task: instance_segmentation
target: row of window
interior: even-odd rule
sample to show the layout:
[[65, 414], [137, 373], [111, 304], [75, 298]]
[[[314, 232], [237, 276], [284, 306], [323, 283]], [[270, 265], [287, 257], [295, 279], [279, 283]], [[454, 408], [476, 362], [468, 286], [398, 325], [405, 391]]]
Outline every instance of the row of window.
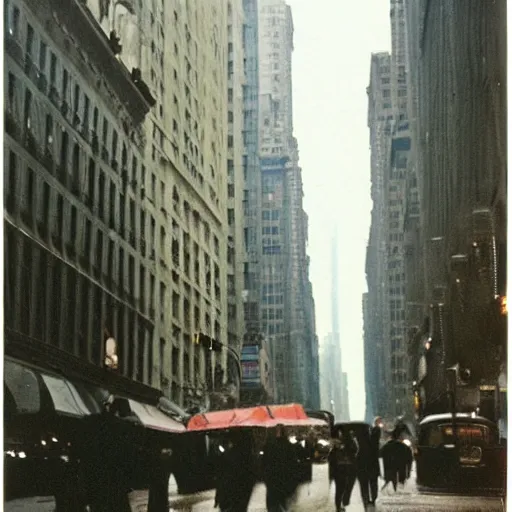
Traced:
[[[80, 88], [81, 81], [73, 79], [68, 71], [53, 52], [49, 50], [42, 38], [39, 43], [39, 64], [38, 83], [41, 89], [41, 74], [44, 78], [47, 70], [47, 54], [50, 53], [50, 67], [49, 71], [50, 85], [49, 93], [55, 103], [59, 103], [61, 114], [70, 118], [74, 128], [80, 129], [83, 138], [99, 151], [99, 106], [92, 106], [90, 98]], [[146, 195], [146, 168], [142, 163], [139, 168], [140, 155], [134, 153], [131, 158], [131, 167], [129, 152], [131, 144], [120, 140], [118, 133], [105, 115], [103, 118], [101, 138], [102, 142], [101, 151], [102, 158], [115, 170], [121, 172], [125, 180], [136, 186], [140, 183], [142, 192]], [[58, 126], [50, 114], [46, 114], [46, 122], [33, 123], [38, 114], [31, 90], [28, 87], [25, 91], [23, 129], [27, 129], [37, 138], [37, 124], [45, 125], [45, 132], [42, 146], [51, 156], [54, 143], [60, 144], [61, 156], [61, 166], [66, 167], [62, 157], [67, 157], [69, 138], [67, 132], [63, 131], [61, 140], [57, 140]], [[13, 73], [9, 73], [8, 82], [8, 106], [14, 114], [22, 108], [17, 108], [20, 86]], [[12, 35], [16, 40], [20, 40], [20, 11], [16, 6], [8, 9]], [[27, 23], [26, 38], [25, 42], [27, 56], [32, 56], [36, 43], [36, 37], [32, 26]], [[148, 190], [148, 200], [157, 201], [157, 175], [151, 173], [151, 186]], [[160, 181], [160, 207], [165, 210], [166, 200], [165, 183]], [[178, 210], [179, 197], [175, 186], [173, 192], [173, 203]], [[60, 81], [56, 79], [58, 66], [62, 67]], [[81, 163], [76, 161], [76, 175]], [[90, 111], [93, 111], [91, 127], [90, 125]], [[79, 159], [80, 153], [74, 145]], [[121, 155], [121, 161], [117, 160]]]
[[[153, 325], [127, 304], [118, 300], [91, 280], [32, 240], [22, 234], [6, 222], [5, 267], [5, 312], [6, 326], [19, 332], [53, 344], [81, 358], [102, 365], [102, 347], [106, 333], [115, 337], [118, 342], [121, 373], [125, 376], [148, 384], [152, 384], [153, 358]], [[189, 353], [191, 346], [187, 336], [184, 352], [174, 345], [172, 352], [172, 367], [166, 361], [165, 339], [160, 340], [159, 362], [161, 379], [172, 370], [172, 376], [176, 379], [179, 375], [180, 359], [183, 354], [184, 378], [189, 380], [191, 357]], [[198, 353], [193, 358], [193, 374], [199, 376], [200, 367]], [[179, 344], [180, 340], [173, 329], [174, 342]]]
[[[5, 205], [7, 212], [15, 217], [19, 213], [24, 224], [38, 234], [40, 238], [71, 260], [77, 262], [86, 272], [91, 272], [109, 289], [115, 292], [152, 319], [155, 315], [154, 295], [155, 289], [155, 276], [150, 272], [146, 272], [146, 266], [141, 263], [139, 273], [140, 279], [139, 290], [136, 294], [136, 261], [134, 256], [128, 249], [111, 238], [103, 228], [97, 228], [89, 216], [74, 202], [51, 187], [41, 174], [26, 166], [15, 152], [11, 150], [6, 155], [7, 163], [4, 167], [5, 173], [4, 183]], [[215, 263], [213, 277], [210, 271], [210, 257], [205, 253], [205, 285], [210, 296], [214, 289], [216, 297], [220, 300], [220, 267]], [[160, 285], [160, 301], [162, 314], [166, 310], [167, 298], [166, 287], [163, 281]], [[199, 246], [194, 243], [196, 283], [200, 284]], [[173, 261], [176, 267], [180, 265], [178, 241], [173, 240]], [[190, 267], [186, 244], [184, 250], [185, 271], [190, 276]], [[175, 318], [180, 316], [177, 301], [172, 301], [172, 313]]]
[[114, 333], [120, 342], [123, 374], [141, 381], [151, 382], [152, 345], [151, 341], [153, 326], [133, 308], [118, 300], [94, 282], [29, 238], [20, 234], [17, 229], [6, 223], [5, 264], [5, 313], [6, 325], [20, 332], [53, 344], [79, 357], [87, 359], [96, 364], [101, 364], [104, 329]]
[[[65, 129], [54, 129], [53, 117], [47, 113], [45, 125], [47, 146], [43, 157], [39, 152], [29, 129], [33, 99], [31, 91], [27, 88], [25, 92], [24, 126], [27, 127], [25, 137], [20, 134], [14, 119], [8, 117], [7, 131], [18, 138], [22, 138], [35, 157], [41, 159], [47, 168], [55, 173], [62, 183], [66, 186], [89, 207], [93, 210], [96, 215], [108, 225], [110, 229], [116, 229], [136, 249], [136, 238], [140, 239], [140, 250], [145, 256], [146, 238], [146, 219], [144, 209], [140, 210], [140, 232], [138, 228], [137, 218], [138, 202], [129, 198], [129, 219], [125, 219], [126, 201], [125, 189], [118, 179], [108, 180], [109, 173], [96, 163], [96, 158], [88, 157], [87, 171], [84, 164], [86, 157], [78, 142], [74, 142], [71, 158], [71, 167], [69, 163], [69, 135]], [[150, 247], [154, 247], [155, 239], [155, 219], [151, 217], [151, 227], [149, 243]], [[54, 153], [54, 135], [59, 136], [60, 158], [56, 159]], [[179, 197], [175, 186], [173, 192], [174, 211], [179, 214]], [[203, 228], [205, 243], [210, 245], [210, 228], [204, 221]], [[166, 232], [162, 225], [160, 231], [161, 249], [165, 250]], [[9, 92], [14, 91], [16, 82], [15, 76], [9, 72]], [[194, 211], [194, 222], [197, 230], [201, 223], [199, 214]], [[219, 239], [214, 235], [214, 252], [219, 255]], [[189, 222], [190, 208], [185, 201], [185, 222]], [[156, 196], [156, 176], [152, 174], [152, 193]], [[165, 185], [161, 182], [162, 205], [165, 200]], [[143, 180], [145, 175], [145, 167], [141, 166]], [[99, 168], [99, 180], [96, 176]], [[173, 231], [175, 235], [176, 230], [173, 225]], [[135, 158], [133, 166], [137, 165]], [[104, 206], [109, 205], [108, 211]]]

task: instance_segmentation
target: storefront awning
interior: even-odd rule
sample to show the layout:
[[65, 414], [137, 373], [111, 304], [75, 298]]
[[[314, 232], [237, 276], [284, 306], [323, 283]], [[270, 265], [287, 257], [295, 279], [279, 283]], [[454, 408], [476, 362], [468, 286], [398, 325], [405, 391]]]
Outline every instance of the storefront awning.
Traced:
[[17, 361], [6, 359], [4, 363], [4, 388], [7, 394], [8, 407], [12, 414], [36, 414], [42, 412], [43, 402], [41, 398], [44, 387], [51, 398], [55, 413], [78, 417], [84, 417], [96, 412], [86, 405], [80, 393], [71, 381], [59, 375], [50, 373]]
[[186, 429], [184, 425], [169, 417], [154, 406], [147, 404], [140, 403], [130, 399], [129, 401], [130, 408], [139, 419], [142, 425], [147, 428], [172, 433], [184, 432]]

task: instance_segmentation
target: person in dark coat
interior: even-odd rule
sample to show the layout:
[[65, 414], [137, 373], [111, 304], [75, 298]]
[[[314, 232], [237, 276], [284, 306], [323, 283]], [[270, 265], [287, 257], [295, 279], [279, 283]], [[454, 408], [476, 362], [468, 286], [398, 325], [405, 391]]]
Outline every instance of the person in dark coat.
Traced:
[[334, 480], [336, 488], [335, 491], [335, 504], [337, 512], [343, 511], [349, 505], [352, 492], [356, 477], [356, 461], [359, 449], [357, 441], [351, 432], [341, 429], [337, 429], [333, 434], [333, 448], [329, 455], [329, 476], [331, 481]]
[[391, 482], [396, 493], [398, 481], [403, 485], [410, 474], [408, 471], [412, 464], [412, 451], [407, 445], [400, 441], [399, 437], [400, 433], [395, 430], [392, 435], [392, 439], [385, 444], [381, 451], [381, 457], [383, 458], [385, 483], [382, 490]]
[[359, 448], [356, 461], [356, 475], [359, 483], [362, 501], [365, 508], [369, 503], [370, 499], [369, 492], [369, 480], [370, 468], [372, 460], [372, 455], [370, 439], [370, 430], [368, 427], [358, 429], [358, 438]]
[[288, 504], [297, 489], [299, 483], [296, 475], [298, 470], [297, 455], [296, 447], [289, 442], [283, 425], [277, 425], [275, 432], [275, 437], [271, 437], [265, 445], [262, 463], [263, 467], [263, 480], [267, 489], [266, 503], [268, 512], [281, 512], [287, 510]]
[[221, 512], [246, 512], [248, 507], [256, 479], [255, 459], [252, 448], [252, 439], [249, 433], [243, 430], [235, 429], [225, 436], [218, 448], [222, 447], [218, 468], [215, 504], [220, 508]]
[[370, 431], [370, 448], [368, 466], [368, 473], [370, 496], [369, 505], [375, 505], [378, 495], [378, 479], [380, 476], [380, 467], [379, 458], [380, 446], [381, 430], [380, 423], [377, 419]]

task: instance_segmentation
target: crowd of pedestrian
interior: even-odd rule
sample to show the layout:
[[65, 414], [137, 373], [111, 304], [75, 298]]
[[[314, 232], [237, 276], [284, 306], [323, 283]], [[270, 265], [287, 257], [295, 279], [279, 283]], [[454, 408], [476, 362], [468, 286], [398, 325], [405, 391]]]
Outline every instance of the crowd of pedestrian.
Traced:
[[361, 496], [365, 509], [370, 506], [374, 506], [378, 496], [378, 480], [381, 475], [380, 463], [379, 459], [383, 458], [384, 478], [384, 485], [382, 490], [391, 482], [396, 492], [398, 483], [404, 485], [411, 473], [413, 458], [412, 451], [402, 440], [402, 436], [411, 434], [405, 423], [399, 420], [390, 434], [391, 438], [381, 449], [380, 444], [383, 428], [381, 420], [377, 417], [373, 426], [368, 428], [367, 424], [338, 424], [333, 427], [333, 448], [329, 456], [329, 479], [335, 483], [335, 506], [337, 512], [344, 511], [350, 502], [355, 480], [359, 481]]
[[[221, 453], [218, 461], [215, 505], [223, 512], [246, 512], [256, 483], [261, 480], [266, 486], [266, 504], [268, 512], [285, 512], [289, 507], [300, 484], [311, 479], [311, 468], [307, 469], [304, 461], [311, 460], [308, 455], [311, 448], [305, 437], [296, 436], [292, 443], [283, 425], [279, 425], [268, 436], [262, 449], [256, 449], [253, 438], [249, 432], [235, 429], [218, 438], [217, 446]], [[344, 511], [350, 503], [355, 481], [359, 482], [361, 497], [365, 508], [375, 505], [378, 495], [378, 481], [381, 476], [380, 459], [383, 458], [383, 469], [384, 489], [390, 482], [396, 492], [398, 483], [404, 484], [410, 476], [413, 458], [411, 448], [402, 442], [402, 435], [409, 433], [405, 424], [399, 421], [392, 432], [384, 433], [391, 437], [381, 448], [381, 437], [384, 431], [381, 420], [377, 418], [373, 426], [362, 423], [340, 423], [332, 427], [332, 448], [328, 456], [329, 481], [335, 483], [335, 506], [337, 512]]]

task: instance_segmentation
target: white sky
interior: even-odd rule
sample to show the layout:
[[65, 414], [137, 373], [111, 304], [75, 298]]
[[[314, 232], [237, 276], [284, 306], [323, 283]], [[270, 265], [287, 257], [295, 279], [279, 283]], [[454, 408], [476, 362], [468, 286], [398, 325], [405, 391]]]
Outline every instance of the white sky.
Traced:
[[351, 420], [364, 419], [365, 409], [363, 343], [362, 294], [366, 291], [365, 268], [366, 247], [369, 231], [371, 205], [369, 133], [367, 126], [367, 103], [366, 88], [369, 84], [370, 58], [372, 52], [390, 50], [389, 2], [381, 0], [358, 0], [350, 2], [339, 0], [288, 0], [294, 20], [293, 86], [294, 132], [297, 137], [304, 183], [305, 207], [310, 219], [308, 252], [311, 257], [311, 276], [316, 304], [317, 333], [320, 341], [330, 330], [331, 323], [330, 290], [331, 285], [330, 240], [336, 226], [339, 233], [339, 284], [340, 324], [343, 358], [343, 369], [348, 372]]

